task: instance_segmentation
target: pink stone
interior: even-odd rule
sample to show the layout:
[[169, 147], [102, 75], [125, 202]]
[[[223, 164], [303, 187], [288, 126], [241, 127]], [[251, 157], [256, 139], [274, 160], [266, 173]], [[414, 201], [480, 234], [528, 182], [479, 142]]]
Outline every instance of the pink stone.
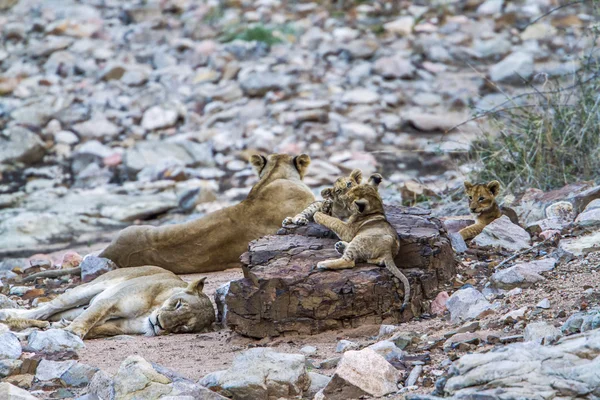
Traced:
[[81, 255], [76, 252], [72, 251], [67, 251], [64, 255], [61, 262], [61, 268], [65, 269], [66, 268], [74, 268], [79, 266], [83, 259]]
[[435, 299], [431, 304], [431, 312], [432, 314], [441, 315], [447, 310], [446, 305], [446, 303], [450, 296], [447, 292], [443, 291], [438, 294]]
[[559, 230], [546, 230], [539, 233], [539, 237], [543, 239], [543, 240], [547, 240], [553, 237], [560, 237], [561, 234]]
[[105, 166], [113, 167], [118, 165], [122, 163], [122, 158], [121, 154], [117, 153], [115, 153], [109, 156], [108, 156], [103, 159], [103, 162]]

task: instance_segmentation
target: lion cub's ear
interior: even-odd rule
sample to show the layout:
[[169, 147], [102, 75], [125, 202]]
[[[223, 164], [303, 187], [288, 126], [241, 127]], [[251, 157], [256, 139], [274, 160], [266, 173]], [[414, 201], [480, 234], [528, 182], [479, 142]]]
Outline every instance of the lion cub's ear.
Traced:
[[382, 181], [383, 179], [382, 175], [381, 175], [377, 173], [372, 175], [371, 175], [369, 179], [368, 184], [376, 188], [377, 188]]
[[358, 209], [359, 213], [363, 214], [366, 210], [368, 205], [368, 201], [365, 199], [359, 199], [354, 202]]
[[310, 157], [306, 154], [301, 154], [301, 155], [294, 157], [293, 162], [295, 167], [298, 171], [300, 175], [301, 179], [303, 178], [309, 165], [311, 161]]
[[201, 294], [203, 290], [206, 277], [204, 277], [200, 279], [189, 283], [187, 289], [186, 287], [186, 292], [195, 295]]
[[329, 199], [333, 198], [333, 192], [332, 188], [326, 188], [321, 191], [321, 196], [325, 199]]
[[360, 184], [362, 180], [362, 171], [359, 169], [355, 169], [351, 172], [350, 177], [350, 178], [356, 182], [358, 184]]
[[267, 158], [262, 155], [252, 155], [250, 159], [250, 162], [257, 173], [260, 177], [260, 174], [266, 165], [267, 163]]
[[468, 181], [465, 181], [464, 183], [464, 187], [467, 192], [472, 189], [474, 185]]
[[497, 196], [500, 190], [500, 184], [497, 180], [493, 180], [487, 184], [487, 187], [494, 196]]

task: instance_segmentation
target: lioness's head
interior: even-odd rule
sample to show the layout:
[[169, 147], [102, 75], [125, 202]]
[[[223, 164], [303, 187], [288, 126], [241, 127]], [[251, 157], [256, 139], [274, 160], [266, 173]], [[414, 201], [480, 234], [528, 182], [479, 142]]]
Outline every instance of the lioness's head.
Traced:
[[362, 179], [362, 172], [360, 169], [356, 169], [351, 172], [349, 176], [345, 177], [341, 177], [336, 180], [332, 188], [326, 188], [321, 191], [321, 196], [325, 199], [330, 199], [334, 200], [345, 194], [352, 188], [357, 186], [361, 183]]
[[495, 197], [499, 194], [500, 184], [498, 181], [494, 180], [486, 184], [473, 184], [467, 181], [464, 182], [465, 190], [469, 200], [469, 208], [472, 213], [481, 213], [489, 210], [495, 203]]
[[292, 156], [285, 154], [272, 154], [266, 157], [262, 155], [251, 155], [250, 162], [260, 178], [262, 178], [270, 174], [274, 173], [278, 174], [278, 177], [292, 178], [296, 176], [302, 180], [306, 172], [311, 161], [310, 157], [306, 154], [302, 154], [298, 156]]
[[378, 187], [383, 178], [380, 174], [372, 174], [367, 182], [351, 188], [346, 195], [344, 201], [352, 207], [354, 213], [365, 215], [376, 213], [383, 213], [383, 203], [378, 191]]
[[173, 294], [156, 310], [152, 313], [148, 319], [148, 336], [161, 335], [171, 333], [181, 333], [200, 332], [210, 327], [215, 320], [215, 315], [213, 306], [209, 298], [202, 292], [206, 277], [202, 279], [192, 282], [185, 288], [181, 288]]

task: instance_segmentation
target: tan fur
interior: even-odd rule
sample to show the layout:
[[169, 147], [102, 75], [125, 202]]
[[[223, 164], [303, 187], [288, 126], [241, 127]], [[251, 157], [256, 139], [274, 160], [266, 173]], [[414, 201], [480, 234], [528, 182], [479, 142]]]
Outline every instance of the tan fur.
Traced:
[[346, 219], [351, 215], [348, 207], [343, 201], [343, 197], [351, 188], [360, 184], [362, 180], [362, 171], [359, 169], [354, 169], [349, 176], [338, 178], [334, 183], [333, 187], [324, 189], [321, 192], [324, 201], [317, 201], [311, 204], [300, 213], [292, 217], [286, 217], [281, 225], [285, 227], [291, 225], [306, 225], [309, 221], [313, 220], [314, 214], [318, 211], [342, 219]]
[[125, 334], [143, 334], [151, 336], [169, 333], [200, 332], [209, 329], [215, 320], [214, 309], [210, 300], [202, 291], [205, 278], [187, 284], [176, 275], [162, 268], [145, 266], [133, 268], [113, 270], [88, 283], [79, 286], [36, 308], [28, 310], [0, 309], [0, 315], [8, 321], [15, 320], [21, 321], [20, 329], [29, 320], [35, 320], [28, 326], [36, 326], [40, 321], [59, 321], [63, 319], [73, 320], [65, 329], [83, 338], [87, 338]]
[[386, 219], [381, 198], [377, 190], [382, 178], [380, 174], [374, 174], [370, 178], [368, 183], [359, 185], [351, 189], [346, 195], [344, 200], [351, 210], [351, 216], [347, 222], [320, 212], [316, 213], [314, 217], [316, 222], [334, 231], [342, 241], [336, 244], [336, 250], [343, 255], [340, 259], [322, 261], [317, 264], [317, 269], [338, 269], [353, 268], [358, 260], [380, 265], [382, 264], [404, 284], [404, 297], [401, 311], [406, 307], [410, 299], [410, 285], [408, 279], [397, 267], [394, 262], [394, 258], [397, 254], [400, 246], [397, 232]]
[[465, 190], [469, 200], [469, 208], [472, 213], [476, 215], [476, 223], [458, 231], [464, 240], [472, 239], [483, 231], [486, 226], [496, 219], [501, 217], [502, 213], [495, 199], [499, 192], [500, 188], [499, 182], [494, 180], [486, 184], [472, 184], [467, 181], [464, 182]]
[[246, 251], [249, 242], [266, 235], [275, 233], [286, 216], [295, 214], [314, 201], [314, 196], [302, 180], [310, 163], [310, 157], [304, 154], [296, 157], [282, 154], [273, 154], [267, 157], [255, 155], [250, 159], [260, 178], [259, 182], [254, 186], [245, 200], [238, 204], [215, 212], [196, 220], [185, 223], [158, 227], [146, 226], [132, 226], [124, 229], [99, 256], [113, 260], [120, 268], [147, 265], [156, 265], [176, 273], [196, 273], [222, 270], [240, 265], [239, 256]]

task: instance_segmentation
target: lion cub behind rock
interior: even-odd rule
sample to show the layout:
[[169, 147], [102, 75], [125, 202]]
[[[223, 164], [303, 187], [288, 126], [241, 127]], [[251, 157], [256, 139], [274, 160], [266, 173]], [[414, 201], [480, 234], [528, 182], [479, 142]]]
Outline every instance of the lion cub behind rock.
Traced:
[[335, 248], [343, 256], [338, 259], [322, 261], [317, 264], [317, 269], [342, 269], [354, 267], [356, 261], [365, 261], [369, 263], [381, 265], [382, 264], [404, 284], [404, 297], [401, 312], [406, 307], [410, 298], [410, 285], [408, 279], [397, 267], [394, 262], [394, 258], [397, 254], [400, 246], [397, 232], [386, 219], [383, 207], [383, 203], [377, 189], [383, 177], [379, 174], [373, 174], [367, 183], [352, 187], [344, 197], [344, 201], [352, 212], [348, 222], [344, 222], [339, 219], [320, 212], [315, 213], [314, 218], [316, 222], [330, 229], [340, 237], [341, 241], [336, 243]]
[[503, 215], [495, 199], [499, 192], [500, 183], [495, 180], [485, 184], [473, 184], [467, 181], [464, 182], [465, 190], [469, 200], [469, 208], [472, 213], [476, 215], [476, 223], [458, 231], [464, 240], [472, 239], [483, 231], [484, 227]]
[[346, 177], [341, 177], [336, 180], [333, 187], [324, 189], [320, 192], [324, 200], [311, 203], [308, 207], [294, 217], [288, 217], [284, 219], [282, 226], [297, 225], [306, 225], [311, 220], [313, 220], [314, 214], [318, 211], [328, 214], [340, 219], [345, 219], [351, 216], [350, 208], [344, 202], [343, 196], [352, 188], [358, 186], [362, 180], [362, 171], [359, 169], [355, 169]]

